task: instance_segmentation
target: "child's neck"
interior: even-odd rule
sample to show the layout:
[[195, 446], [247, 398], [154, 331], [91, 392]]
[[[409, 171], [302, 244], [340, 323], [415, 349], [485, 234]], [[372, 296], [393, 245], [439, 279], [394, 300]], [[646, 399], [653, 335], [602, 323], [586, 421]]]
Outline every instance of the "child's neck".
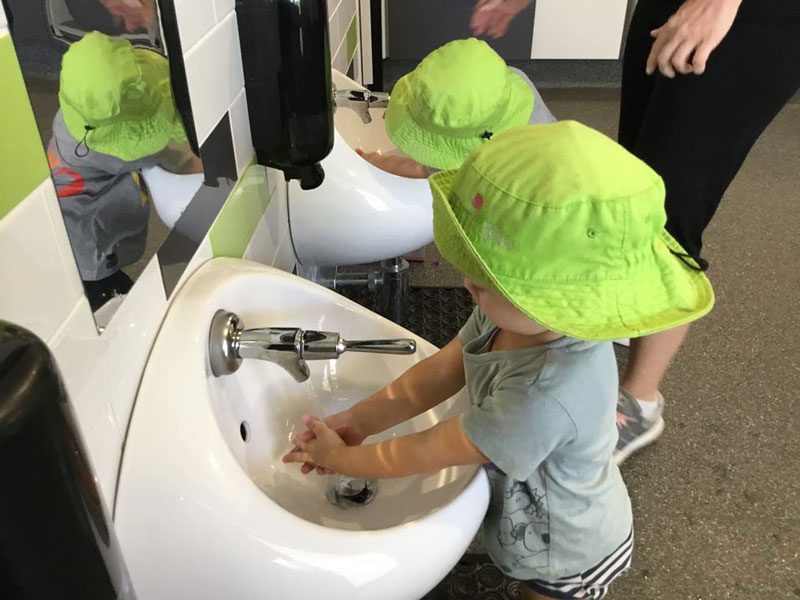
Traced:
[[492, 340], [488, 351], [515, 350], [530, 348], [547, 344], [555, 341], [564, 337], [562, 334], [547, 330], [537, 334], [531, 335], [522, 334], [499, 328]]

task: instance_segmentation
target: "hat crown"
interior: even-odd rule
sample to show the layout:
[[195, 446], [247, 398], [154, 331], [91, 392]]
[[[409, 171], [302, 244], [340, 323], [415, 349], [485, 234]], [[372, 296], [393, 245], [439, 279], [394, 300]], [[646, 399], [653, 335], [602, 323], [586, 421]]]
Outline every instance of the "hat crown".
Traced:
[[413, 96], [409, 104], [410, 113], [418, 122], [427, 124], [432, 130], [467, 130], [471, 132], [494, 125], [494, 121], [502, 115], [510, 93], [509, 72], [504, 60], [484, 41], [472, 38], [452, 41], [429, 54], [413, 72]]
[[469, 157], [454, 179], [450, 203], [471, 241], [491, 267], [508, 276], [554, 281], [574, 279], [598, 279], [618, 277], [639, 261], [659, 238], [665, 221], [663, 181], [652, 169], [604, 135], [573, 120], [544, 125], [526, 125], [501, 133]]
[[168, 95], [168, 66], [165, 58], [149, 50], [136, 48], [127, 40], [113, 38], [98, 32], [91, 32], [72, 45], [64, 55], [60, 77], [59, 101], [81, 115], [88, 125], [99, 126], [118, 120], [146, 118], [156, 112], [164, 99], [164, 82], [166, 82]]

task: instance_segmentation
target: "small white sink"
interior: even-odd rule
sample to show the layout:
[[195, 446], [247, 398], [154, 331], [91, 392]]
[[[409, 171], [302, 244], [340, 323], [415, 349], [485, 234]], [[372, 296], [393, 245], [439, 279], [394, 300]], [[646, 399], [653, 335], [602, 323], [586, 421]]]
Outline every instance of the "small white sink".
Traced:
[[[362, 264], [401, 256], [433, 242], [432, 213], [432, 199], [427, 180], [400, 177], [378, 169], [356, 153], [356, 149], [379, 151], [384, 154], [401, 153], [386, 134], [382, 108], [370, 108], [371, 122], [365, 125], [356, 111], [346, 107], [337, 107], [334, 116], [334, 147], [322, 164], [326, 176], [321, 186], [313, 190], [302, 190], [296, 181], [290, 182], [288, 188], [289, 220], [296, 256], [302, 266], [324, 266]], [[336, 70], [332, 70], [333, 83], [339, 90], [364, 89], [361, 85]]]
[[[413, 364], [437, 349], [404, 329], [329, 291], [299, 278], [262, 265], [233, 259], [216, 259], [203, 266], [179, 292], [160, 331], [144, 373], [125, 448], [114, 518], [137, 596], [144, 599], [207, 599], [321, 597], [336, 599], [419, 599], [444, 577], [462, 555], [477, 530], [488, 505], [489, 489], [484, 471], [476, 467], [450, 468], [435, 474], [379, 481], [377, 494], [368, 505], [345, 509], [329, 503], [324, 492], [334, 476], [301, 475], [299, 467], [280, 462], [305, 412], [327, 415], [345, 408], [389, 382]], [[219, 378], [211, 376], [206, 347], [211, 318], [220, 307], [238, 313], [246, 327], [287, 326], [340, 332], [347, 339], [412, 337], [419, 344], [416, 356], [346, 354], [336, 361], [309, 362], [311, 379], [298, 384], [283, 369], [270, 363], [246, 359], [237, 373]], [[423, 429], [466, 408], [468, 400], [462, 393], [431, 411], [386, 433], [385, 437]]]

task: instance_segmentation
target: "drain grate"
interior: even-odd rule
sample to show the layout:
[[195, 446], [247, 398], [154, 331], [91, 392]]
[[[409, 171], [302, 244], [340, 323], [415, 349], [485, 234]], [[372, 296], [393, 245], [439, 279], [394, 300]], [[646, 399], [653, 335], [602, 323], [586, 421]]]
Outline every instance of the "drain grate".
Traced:
[[375, 480], [370, 480], [357, 478], [353, 478], [346, 476], [340, 476], [335, 479], [326, 492], [327, 499], [333, 504], [342, 508], [352, 508], [365, 505], [370, 503], [377, 493], [378, 489], [378, 482]]

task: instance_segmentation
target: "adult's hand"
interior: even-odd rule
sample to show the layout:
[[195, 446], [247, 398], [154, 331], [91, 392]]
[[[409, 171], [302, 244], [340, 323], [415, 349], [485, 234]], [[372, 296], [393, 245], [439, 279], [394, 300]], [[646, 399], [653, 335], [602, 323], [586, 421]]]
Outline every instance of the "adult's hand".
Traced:
[[705, 71], [707, 61], [712, 51], [718, 46], [730, 29], [740, 6], [742, 0], [686, 0], [664, 25], [650, 32], [654, 40], [646, 65], [646, 71], [649, 76], [657, 69], [666, 77], [674, 78], [676, 73], [701, 75]]
[[477, 0], [471, 20], [470, 26], [475, 35], [481, 35], [485, 34], [495, 39], [504, 36], [512, 20], [530, 4], [532, 0]]
[[125, 27], [128, 32], [132, 32], [142, 29], [147, 29], [153, 22], [155, 18], [155, 13], [154, 0], [99, 0], [111, 14], [123, 20]]

